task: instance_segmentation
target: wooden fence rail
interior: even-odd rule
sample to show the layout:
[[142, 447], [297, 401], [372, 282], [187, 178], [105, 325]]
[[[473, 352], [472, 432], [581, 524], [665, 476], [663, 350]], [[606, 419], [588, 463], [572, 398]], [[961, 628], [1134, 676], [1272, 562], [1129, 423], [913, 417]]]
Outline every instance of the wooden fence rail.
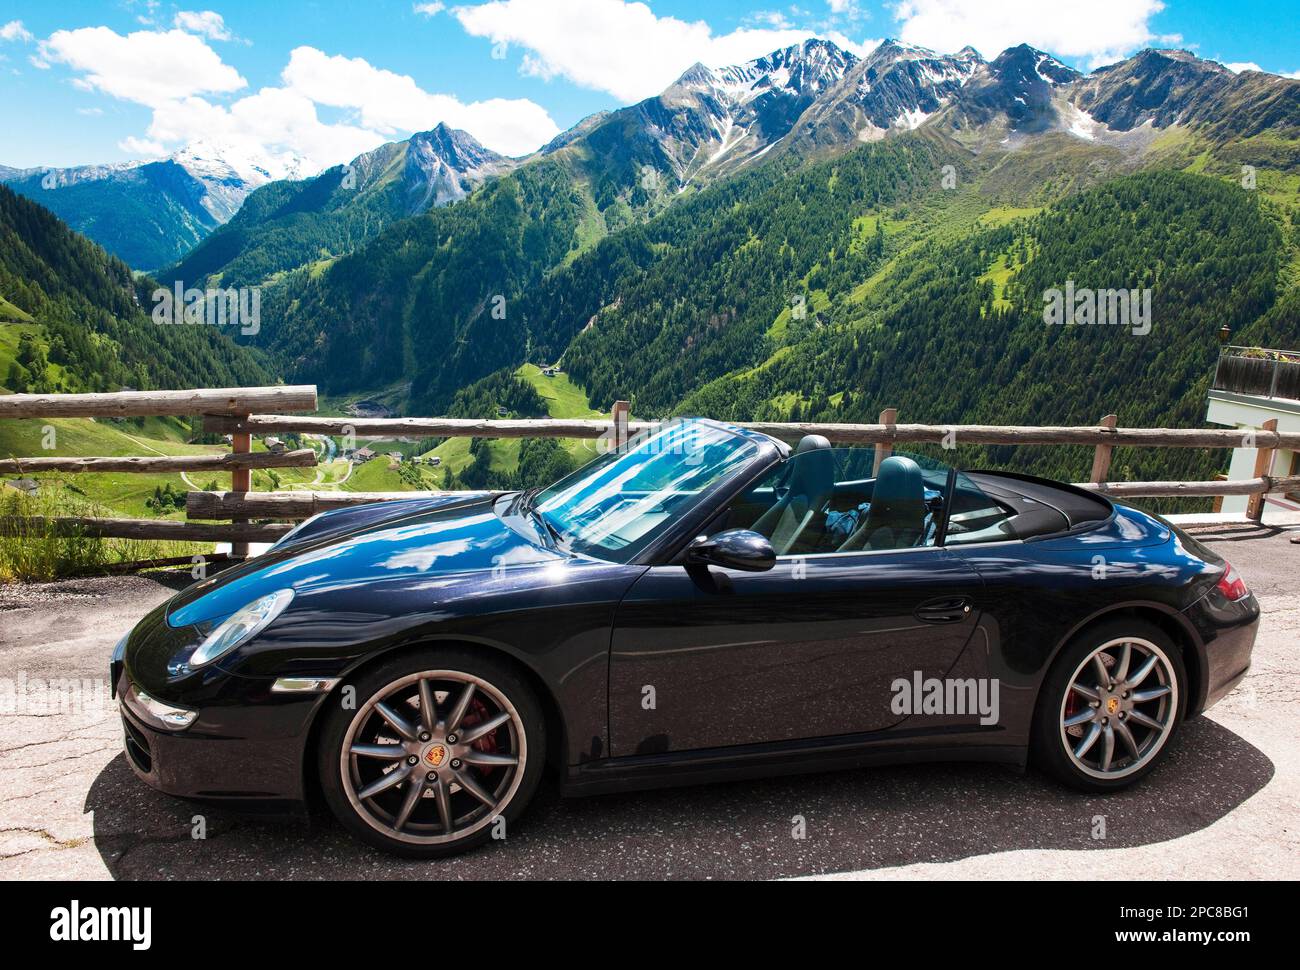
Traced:
[[[1066, 427], [892, 424], [830, 424], [775, 422], [736, 422], [737, 425], [791, 441], [808, 434], [819, 434], [838, 444], [951, 443], [957, 445], [1057, 445], [1216, 448], [1243, 447], [1246, 432], [1230, 429], [1170, 429], [1110, 428], [1103, 425]], [[514, 438], [530, 437], [595, 438], [613, 434], [609, 420], [480, 420], [421, 418], [355, 419], [253, 415], [243, 420], [219, 416], [205, 418], [204, 429], [220, 433], [243, 431], [250, 433], [293, 432], [333, 435], [353, 434], [359, 438], [384, 436]], [[1300, 449], [1300, 432], [1285, 433], [1255, 430], [1251, 447]], [[655, 428], [654, 422], [628, 422], [630, 434]]]
[[0, 396], [0, 418], [39, 418], [185, 416], [212, 414], [244, 415], [259, 411], [272, 410], [293, 412], [317, 410], [317, 397], [315, 385], [164, 391], [128, 391], [108, 393], [68, 394], [17, 394]]
[[[654, 422], [630, 421], [627, 402], [617, 402], [609, 418], [506, 420], [430, 418], [358, 418], [297, 415], [283, 412], [312, 412], [318, 406], [314, 385], [98, 394], [0, 396], [0, 418], [202, 416], [204, 431], [231, 436], [231, 453], [216, 455], [101, 457], [44, 456], [0, 458], [0, 474], [32, 475], [53, 472], [231, 472], [233, 486], [229, 492], [192, 491], [187, 494], [187, 521], [81, 518], [0, 518], [0, 533], [27, 534], [44, 527], [62, 534], [231, 543], [233, 555], [246, 554], [249, 543], [272, 542], [290, 530], [285, 521], [302, 520], [323, 511], [377, 502], [436, 496], [443, 492], [251, 491], [251, 474], [256, 469], [313, 467], [317, 460], [314, 450], [256, 453], [251, 450], [254, 435], [293, 433], [364, 438], [431, 438], [438, 437], [603, 439], [619, 447], [631, 436], [658, 427]], [[1256, 430], [1120, 428], [1113, 414], [1090, 426], [1015, 426], [899, 424], [896, 409], [886, 408], [876, 424], [788, 422], [747, 422], [742, 426], [793, 442], [808, 434], [821, 434], [837, 445], [876, 445], [878, 462], [898, 444], [1080, 446], [1095, 448], [1089, 481], [1080, 486], [1115, 497], [1251, 496], [1250, 515], [1258, 520], [1266, 493], [1300, 491], [1300, 476], [1275, 477], [1267, 474], [1275, 448], [1300, 451], [1300, 433], [1278, 433], [1275, 423]], [[1255, 476], [1249, 480], [1200, 482], [1107, 482], [1113, 450], [1122, 447], [1253, 448], [1258, 452]], [[253, 519], [276, 519], [278, 523], [253, 523]]]
[[1288, 492], [1300, 489], [1300, 476], [1263, 476], [1258, 478], [1231, 481], [1223, 480], [1196, 482], [1128, 482], [1078, 483], [1080, 487], [1103, 494], [1118, 497], [1191, 497], [1261, 495]]
[[65, 457], [61, 456], [13, 459], [0, 459], [0, 473], [25, 475], [54, 472], [126, 472], [130, 473], [219, 472], [239, 469], [252, 470], [311, 467], [316, 465], [316, 454], [310, 448], [280, 453], [235, 453], [215, 455], [98, 457]]
[[272, 493], [192, 491], [186, 495], [186, 511], [188, 519], [217, 520], [238, 518], [281, 519], [299, 520], [309, 518], [321, 512], [379, 502], [408, 500], [435, 497], [449, 493], [437, 491], [371, 492], [286, 491]]
[[[204, 431], [225, 434], [305, 433], [336, 436], [353, 435], [358, 438], [401, 437], [419, 438], [442, 437], [520, 438], [542, 438], [594, 439], [614, 435], [614, 425], [608, 420], [584, 419], [534, 419], [510, 420], [427, 418], [366, 418], [304, 417], [256, 414], [245, 418], [218, 415], [204, 416]], [[651, 422], [629, 422], [628, 429], [632, 435], [654, 427]]]
[[[741, 426], [785, 439], [797, 438], [807, 434], [821, 434], [834, 443], [848, 444], [949, 443], [957, 447], [968, 445], [1078, 445], [1112, 448], [1126, 446], [1149, 447], [1231, 448], [1245, 447], [1246, 432], [1230, 429], [1170, 429], [1110, 428], [1103, 426], [1058, 427], [962, 425], [878, 424], [872, 425], [742, 422]], [[1251, 447], [1300, 449], [1300, 434], [1260, 430], [1254, 432]]]

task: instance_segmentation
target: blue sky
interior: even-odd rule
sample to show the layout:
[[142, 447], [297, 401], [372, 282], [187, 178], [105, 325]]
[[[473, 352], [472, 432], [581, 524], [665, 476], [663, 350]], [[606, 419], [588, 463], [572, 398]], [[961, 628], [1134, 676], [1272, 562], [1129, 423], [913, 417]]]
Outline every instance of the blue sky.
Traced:
[[696, 60], [715, 66], [747, 59], [811, 35], [826, 36], [860, 53], [887, 36], [946, 51], [971, 43], [986, 56], [1026, 41], [1085, 71], [1148, 46], [1180, 46], [1225, 63], [1289, 74], [1300, 72], [1300, 1], [1206, 0], [807, 0], [798, 3], [662, 0], [476, 0], [416, 3], [381, 0], [353, 4], [323, 0], [213, 0], [176, 4], [153, 0], [36, 2], [5, 0], [0, 5], [0, 104], [6, 133], [0, 163], [25, 167], [115, 161], [165, 154], [198, 140], [273, 159], [304, 158], [309, 170], [348, 160], [369, 147], [445, 122], [468, 130], [490, 147], [513, 155], [529, 151], [591, 112], [627, 104], [656, 93]]

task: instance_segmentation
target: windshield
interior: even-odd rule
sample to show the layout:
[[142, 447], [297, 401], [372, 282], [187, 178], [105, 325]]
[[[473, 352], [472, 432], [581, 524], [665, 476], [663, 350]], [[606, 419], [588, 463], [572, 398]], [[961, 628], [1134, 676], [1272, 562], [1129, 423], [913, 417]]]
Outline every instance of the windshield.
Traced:
[[727, 429], [697, 421], [680, 421], [657, 428], [632, 438], [626, 451], [607, 454], [540, 493], [533, 506], [550, 530], [574, 551], [617, 562], [627, 562], [685, 514], [695, 508], [711, 490], [755, 458], [760, 450], [755, 443]]

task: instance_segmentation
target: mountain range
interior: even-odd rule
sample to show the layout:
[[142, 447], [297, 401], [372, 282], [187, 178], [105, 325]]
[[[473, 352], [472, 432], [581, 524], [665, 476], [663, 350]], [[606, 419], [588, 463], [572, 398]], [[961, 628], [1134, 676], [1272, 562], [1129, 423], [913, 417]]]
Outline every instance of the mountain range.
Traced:
[[[255, 351], [286, 379], [316, 382], [330, 396], [386, 393], [409, 413], [438, 413], [484, 399], [522, 362], [559, 362], [597, 408], [628, 397], [642, 416], [692, 410], [722, 417], [870, 420], [887, 404], [928, 422], [1087, 423], [1111, 411], [1129, 424], [1196, 423], [1222, 322], [1244, 339], [1275, 346], [1300, 345], [1300, 81], [1252, 71], [1237, 73], [1183, 51], [1149, 50], [1086, 75], [1025, 44], [986, 60], [971, 47], [949, 55], [887, 40], [864, 58], [815, 39], [732, 68], [693, 67], [657, 98], [588, 118], [526, 159], [502, 158], [445, 125], [381, 147], [312, 178], [272, 180], [248, 193], [240, 209], [155, 274], [165, 283], [263, 287], [263, 321]], [[1152, 288], [1156, 322], [1148, 338], [1042, 325], [1040, 293], [1069, 279], [1081, 286]], [[1219, 456], [1191, 451], [1130, 460], [1153, 477], [1218, 471]], [[988, 460], [1069, 476], [1065, 451], [1050, 459], [989, 452]], [[84, 183], [113, 186], [118, 173]]]
[[[817, 156], [926, 126], [937, 127], [975, 149], [1054, 130], [1140, 152], [1153, 134], [1175, 125], [1223, 126], [1225, 136], [1249, 136], [1298, 121], [1293, 81], [1258, 72], [1237, 73], [1182, 51], [1149, 50], [1085, 76], [1045, 53], [1022, 44], [987, 62], [970, 46], [949, 56], [888, 39], [862, 59], [826, 40], [813, 39], [743, 64], [720, 68], [696, 64], [662, 94], [623, 109], [591, 116], [526, 159], [509, 159], [489, 151], [467, 133], [442, 126], [373, 150], [290, 189], [284, 182], [303, 180], [301, 161], [238, 154], [209, 145], [193, 146], [162, 161], [21, 170], [0, 166], [0, 180], [41, 203], [139, 270], [173, 265], [234, 216], [253, 189], [278, 181], [274, 204], [258, 206], [229, 237], [216, 242], [217, 260], [205, 253], [181, 272], [210, 274], [246, 249], [235, 240], [253, 223], [263, 230], [288, 217], [306, 245], [266, 266], [268, 276], [319, 257], [349, 251], [393, 221], [462, 199], [482, 183], [522, 165], [558, 156], [577, 169], [606, 225], [614, 228], [656, 211], [682, 191], [697, 189], [773, 155]], [[303, 232], [302, 214], [328, 216]]]
[[256, 153], [242, 153], [203, 143], [195, 143], [165, 159], [63, 168], [18, 169], [0, 165], [0, 181], [51, 210], [79, 231], [137, 269], [149, 270], [173, 263], [216, 228], [231, 219], [254, 189], [273, 181], [301, 177], [303, 163], [296, 158], [275, 159]]

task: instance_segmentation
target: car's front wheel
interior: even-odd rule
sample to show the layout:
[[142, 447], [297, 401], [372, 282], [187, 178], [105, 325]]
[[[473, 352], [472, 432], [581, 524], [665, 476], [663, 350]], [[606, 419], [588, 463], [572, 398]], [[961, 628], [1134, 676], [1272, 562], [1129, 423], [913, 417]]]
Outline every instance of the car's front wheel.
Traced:
[[544, 719], [538, 699], [516, 670], [504, 661], [461, 649], [430, 649], [399, 655], [368, 670], [339, 691], [320, 736], [319, 771], [326, 802], [345, 827], [369, 844], [404, 855], [430, 858], [458, 853], [494, 838], [504, 838], [533, 795], [540, 780], [546, 748]]
[[1109, 791], [1128, 786], [1147, 774], [1167, 751], [1185, 712], [1187, 675], [1180, 650], [1162, 630], [1142, 620], [1106, 622], [1085, 632], [1062, 651], [1050, 670], [1039, 698], [1033, 740], [1038, 763], [1067, 784], [1086, 791]]

